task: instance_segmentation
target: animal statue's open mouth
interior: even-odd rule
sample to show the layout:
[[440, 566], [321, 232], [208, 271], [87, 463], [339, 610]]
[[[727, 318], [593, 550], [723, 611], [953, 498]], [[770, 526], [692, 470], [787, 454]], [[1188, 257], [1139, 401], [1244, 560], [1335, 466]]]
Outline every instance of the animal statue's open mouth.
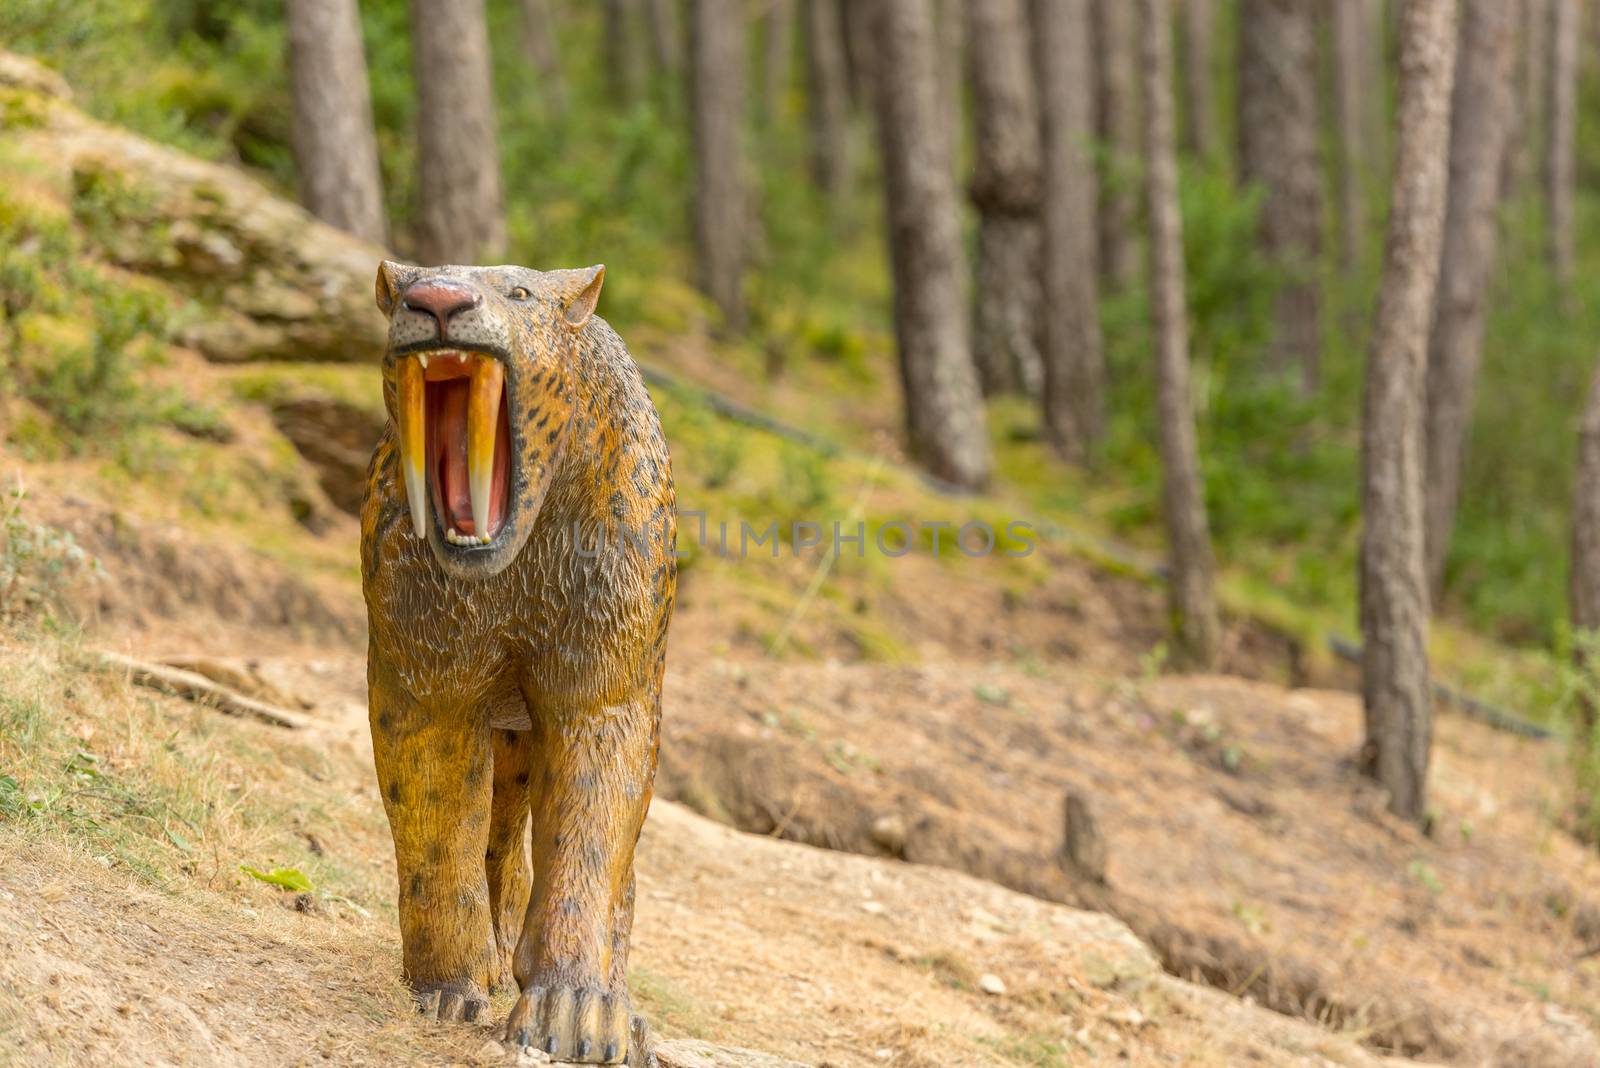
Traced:
[[490, 354], [442, 348], [401, 356], [397, 367], [400, 450], [407, 496], [416, 536], [426, 538], [429, 499], [447, 544], [465, 548], [489, 546], [505, 526], [510, 495], [510, 441], [505, 364]]

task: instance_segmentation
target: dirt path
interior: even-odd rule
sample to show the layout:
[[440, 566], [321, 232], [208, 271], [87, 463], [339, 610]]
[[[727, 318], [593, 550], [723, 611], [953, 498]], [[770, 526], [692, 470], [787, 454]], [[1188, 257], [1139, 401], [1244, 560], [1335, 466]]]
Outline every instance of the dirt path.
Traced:
[[[666, 1064], [687, 1067], [775, 1063], [709, 1046], [745, 1046], [816, 1065], [1066, 1065], [1102, 1061], [1138, 1065], [1370, 1065], [1379, 1063], [1347, 1040], [1170, 979], [1120, 921], [1025, 896], [950, 870], [833, 852], [737, 832], [667, 802], [656, 803], [642, 844], [633, 983], [639, 1002], [668, 1040]], [[101, 678], [92, 705], [74, 697], [61, 725], [103, 751], [105, 773], [131, 782], [174, 746], [183, 763], [221, 753], [223, 779], [258, 774], [254, 789], [298, 806], [289, 822], [338, 868], [351, 897], [289, 894], [230, 874], [229, 866], [187, 863], [160, 888], [87, 839], [36, 824], [0, 822], [0, 1062], [27, 1065], [471, 1064], [504, 1062], [485, 1027], [428, 1028], [410, 1016], [399, 976], [390, 894], [393, 872], [369, 766], [336, 670], [290, 663], [276, 678], [322, 678], [327, 726], [308, 737], [219, 715]], [[60, 685], [60, 666], [46, 664], [38, 685]], [[4, 649], [0, 669], [15, 668], [26, 650]], [[234, 764], [234, 753], [253, 754], [272, 765]], [[246, 836], [228, 849], [266, 849]]]

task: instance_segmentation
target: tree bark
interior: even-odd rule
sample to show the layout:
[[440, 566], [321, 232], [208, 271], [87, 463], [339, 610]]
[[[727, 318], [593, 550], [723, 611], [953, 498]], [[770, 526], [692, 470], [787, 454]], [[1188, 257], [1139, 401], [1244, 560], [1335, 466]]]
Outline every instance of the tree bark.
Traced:
[[[1574, 631], [1575, 653], [1579, 664], [1592, 678], [1595, 634], [1600, 630], [1600, 369], [1591, 382], [1580, 426], [1578, 459], [1574, 487], [1569, 591], [1571, 624]], [[1584, 694], [1579, 707], [1581, 743], [1591, 744], [1598, 716], [1591, 694]]]
[[1547, 57], [1547, 35], [1550, 19], [1550, 0], [1507, 0], [1515, 8], [1518, 27], [1518, 55], [1516, 81], [1517, 120], [1512, 125], [1503, 168], [1502, 197], [1508, 198], [1521, 191], [1538, 171], [1548, 82]]
[[675, 0], [647, 0], [646, 7], [650, 35], [651, 55], [656, 74], [664, 81], [670, 82], [676, 79], [681, 67], [682, 48], [678, 9]]
[[871, 37], [873, 19], [870, 0], [838, 0], [841, 26], [845, 37], [845, 56], [850, 99], [853, 105], [859, 108], [869, 107], [875, 81], [872, 60], [876, 46]]
[[1239, 16], [1240, 32], [1238, 102], [1239, 171], [1242, 182], [1260, 184], [1264, 191], [1260, 229], [1264, 248], [1284, 280], [1276, 296], [1273, 361], [1282, 371], [1298, 368], [1306, 393], [1316, 390], [1320, 360], [1320, 300], [1317, 271], [1321, 240], [1321, 193], [1317, 138], [1313, 0], [1242, 0]]
[[495, 262], [503, 255], [505, 243], [499, 154], [490, 73], [490, 56], [482, 0], [411, 0], [413, 50], [417, 93], [417, 149], [419, 188], [415, 244], [417, 257], [423, 264]]
[[1115, 292], [1133, 283], [1138, 270], [1138, 246], [1136, 230], [1140, 128], [1138, 110], [1137, 44], [1134, 5], [1127, 0], [1094, 0], [1092, 12], [1093, 23], [1096, 117], [1096, 130], [1104, 162], [1099, 189], [1100, 204], [1098, 219], [1099, 260], [1104, 286]]
[[568, 106], [566, 85], [559, 59], [550, 0], [522, 0], [522, 42], [524, 55], [538, 76], [543, 98], [551, 115], [564, 115]]
[[935, 69], [939, 100], [940, 130], [945, 139], [947, 156], [954, 175], [960, 168], [963, 122], [962, 103], [963, 39], [966, 28], [965, 9], [969, 4], [988, 0], [935, 0], [934, 21], [937, 59]]
[[1487, 289], [1496, 257], [1499, 178], [1514, 104], [1511, 79], [1514, 56], [1515, 9], [1501, 0], [1463, 0], [1456, 73], [1451, 110], [1448, 201], [1435, 311], [1428, 352], [1426, 400], [1426, 546], [1429, 587], [1436, 599], [1440, 591], [1457, 504], [1487, 310]]
[[359, 16], [355, 0], [287, 0], [286, 16], [294, 114], [293, 140], [303, 205], [322, 220], [377, 244], [386, 245], [388, 235]]
[[894, 287], [894, 314], [910, 441], [915, 454], [934, 474], [963, 487], [978, 488], [988, 481], [991, 465], [981, 397], [969, 347], [964, 311], [964, 264], [957, 195], [945, 138], [939, 128], [942, 121], [936, 62], [935, 32], [930, 0], [877, 0], [871, 5], [877, 125], [884, 176]]
[[1213, 61], [1215, 22], [1214, 0], [1180, 0], [1183, 31], [1183, 74], [1186, 103], [1184, 114], [1183, 144], [1186, 151], [1202, 159], [1214, 159], [1218, 150], [1218, 142]]
[[1374, 16], [1377, 10], [1365, 0], [1327, 0], [1331, 16], [1330, 25], [1334, 63], [1333, 93], [1337, 135], [1340, 254], [1346, 272], [1356, 270], [1362, 257], [1366, 218], [1363, 193], [1374, 146], [1367, 142], [1373, 125], [1368, 118], [1372, 108], [1370, 95], [1381, 92], [1381, 85], [1370, 82], [1374, 69], [1381, 69], [1366, 53], [1381, 48], [1380, 20]]
[[807, 103], [810, 132], [810, 155], [813, 180], [824, 193], [836, 215], [847, 194], [850, 176], [847, 72], [844, 51], [844, 32], [836, 0], [804, 0], [804, 26], [807, 72]]
[[1431, 701], [1426, 646], [1428, 598], [1425, 576], [1422, 486], [1422, 404], [1427, 336], [1439, 268], [1446, 197], [1450, 99], [1456, 46], [1456, 0], [1405, 0], [1400, 31], [1399, 109], [1393, 184], [1382, 283], [1366, 375], [1362, 441], [1363, 466], [1360, 610], [1364, 643], [1362, 660], [1365, 730], [1361, 767], [1388, 790], [1391, 812], [1419, 823], [1426, 817], [1426, 783], [1431, 741]]
[[991, 394], [1019, 387], [1036, 394], [1040, 383], [1039, 193], [1041, 160], [1040, 125], [1028, 45], [1029, 29], [1025, 0], [986, 0], [967, 6], [976, 155], [969, 194], [980, 216], [974, 309], [973, 349], [984, 391]]
[[626, 107], [636, 103], [640, 96], [642, 64], [642, 45], [639, 26], [635, 17], [637, 13], [635, 0], [603, 0], [603, 57], [607, 79], [607, 88], [614, 104]]
[[746, 263], [747, 211], [742, 124], [745, 94], [745, 25], [740, 0], [691, 0], [692, 107], [696, 174], [695, 228], [700, 288], [717, 304], [729, 329], [742, 332], [746, 322], [742, 279]]
[[1576, 167], [1574, 146], [1576, 130], [1578, 62], [1580, 39], [1581, 0], [1550, 0], [1548, 107], [1549, 126], [1546, 147], [1545, 180], [1547, 235], [1550, 262], [1563, 297], [1570, 296], [1574, 276], [1573, 205]]
[[766, 0], [763, 21], [763, 43], [764, 55], [760, 105], [760, 116], [764, 125], [775, 123], [783, 91], [788, 83], [793, 51], [792, 33], [795, 16], [793, 0]]
[[1041, 213], [1042, 234], [1043, 420], [1048, 441], [1065, 458], [1081, 464], [1096, 450], [1103, 432], [1103, 351], [1099, 307], [1096, 230], [1096, 179], [1091, 152], [1094, 128], [1090, 0], [1033, 0], [1034, 64], [1042, 122]]
[[1157, 335], [1157, 392], [1163, 479], [1163, 514], [1172, 563], [1168, 592], [1176, 664], [1189, 669], [1208, 670], [1215, 664], [1220, 629], [1214, 591], [1214, 563], [1199, 462], [1191, 392], [1183, 242], [1174, 136], [1169, 0], [1140, 0], [1146, 193], [1151, 267], [1151, 300]]

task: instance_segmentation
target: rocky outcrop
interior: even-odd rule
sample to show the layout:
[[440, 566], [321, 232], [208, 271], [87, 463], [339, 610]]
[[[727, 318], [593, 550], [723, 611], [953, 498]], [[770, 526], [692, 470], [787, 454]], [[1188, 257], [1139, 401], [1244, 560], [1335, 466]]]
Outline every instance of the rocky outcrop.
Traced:
[[9, 147], [69, 191], [75, 217], [109, 262], [168, 283], [188, 304], [181, 340], [213, 360], [377, 361], [384, 343], [383, 320], [372, 305], [372, 277], [384, 250], [326, 225], [240, 170], [203, 161], [91, 119], [71, 104], [69, 91], [58, 75], [28, 58], [0, 51], [0, 126]]

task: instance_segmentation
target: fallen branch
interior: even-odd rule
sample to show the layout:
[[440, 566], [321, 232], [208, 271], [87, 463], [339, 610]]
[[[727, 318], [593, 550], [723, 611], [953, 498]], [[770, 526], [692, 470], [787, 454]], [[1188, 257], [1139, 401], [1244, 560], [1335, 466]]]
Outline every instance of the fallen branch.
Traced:
[[107, 663], [126, 670], [135, 683], [208, 706], [228, 715], [254, 719], [275, 726], [291, 729], [303, 729], [312, 725], [315, 720], [303, 714], [259, 701], [217, 683], [199, 673], [140, 660], [113, 652], [101, 652], [100, 657]]

